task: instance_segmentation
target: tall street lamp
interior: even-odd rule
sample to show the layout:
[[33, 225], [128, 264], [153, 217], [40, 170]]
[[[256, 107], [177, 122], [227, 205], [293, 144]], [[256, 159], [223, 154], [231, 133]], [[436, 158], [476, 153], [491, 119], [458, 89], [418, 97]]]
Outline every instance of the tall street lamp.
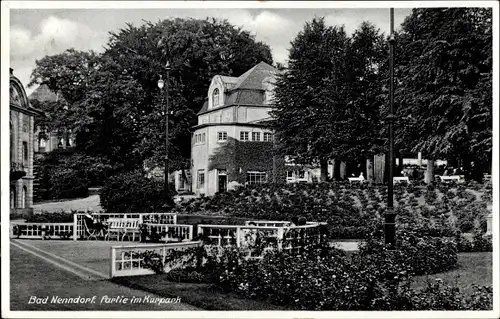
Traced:
[[[169, 71], [171, 70], [169, 61], [168, 60], [165, 66], [166, 74], [167, 78], [166, 79], [166, 85], [165, 94], [166, 98], [165, 109], [166, 121], [165, 134], [166, 142], [165, 169], [164, 191], [167, 200], [169, 200], [170, 193], [169, 190], [169, 180], [168, 176], [169, 168], [169, 114]], [[161, 74], [157, 84], [161, 91], [165, 85], [165, 81], [162, 78]]]
[[395, 250], [395, 219], [396, 215], [393, 206], [393, 174], [394, 176], [393, 168], [394, 146], [394, 129], [393, 127], [395, 119], [394, 110], [394, 47], [396, 43], [394, 35], [394, 9], [390, 7], [390, 35], [389, 39], [390, 51], [389, 67], [390, 69], [390, 109], [387, 118], [389, 133], [389, 164], [388, 197], [387, 208], [385, 216], [384, 232], [385, 236], [385, 243], [389, 250]]

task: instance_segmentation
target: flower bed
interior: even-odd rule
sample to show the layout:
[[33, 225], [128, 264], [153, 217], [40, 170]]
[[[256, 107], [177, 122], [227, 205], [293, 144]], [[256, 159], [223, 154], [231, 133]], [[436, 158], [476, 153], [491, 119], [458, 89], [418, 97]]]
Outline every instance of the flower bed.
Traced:
[[[449, 286], [438, 280], [431, 282], [423, 289], [411, 289], [412, 276], [433, 274], [457, 268], [457, 248], [452, 240], [422, 236], [415, 231], [398, 230], [397, 251], [387, 251], [379, 238], [372, 238], [357, 252], [349, 254], [341, 250], [322, 245], [299, 254], [292, 254], [282, 251], [273, 251], [266, 254], [262, 260], [250, 260], [244, 258], [244, 253], [235, 248], [226, 248], [216, 257], [206, 254], [202, 247], [194, 248], [181, 257], [189, 261], [189, 266], [182, 270], [178, 269], [166, 274], [172, 281], [209, 282], [219, 289], [228, 292], [235, 292], [246, 298], [263, 300], [295, 310], [448, 310], [491, 309], [492, 301], [492, 287], [475, 287], [471, 296], [462, 293], [456, 288]], [[196, 258], [205, 260], [204, 264], [193, 262]]]
[[[333, 183], [268, 185], [252, 185], [224, 193], [219, 193], [212, 197], [203, 197], [180, 202], [174, 210], [180, 214], [201, 214], [273, 220], [289, 220], [293, 217], [302, 216], [309, 220], [327, 222], [331, 238], [338, 239], [366, 239], [377, 224], [382, 223], [382, 218], [385, 211], [387, 192], [387, 186], [366, 184], [356, 185], [340, 182]], [[430, 235], [453, 237], [457, 231], [470, 232], [479, 227], [483, 233], [486, 229], [487, 202], [490, 191], [487, 184], [479, 190], [484, 193], [478, 201], [476, 196], [463, 186], [449, 183], [438, 183], [424, 186], [396, 184], [394, 190], [395, 204], [398, 214], [398, 223], [407, 223], [412, 220], [417, 221]], [[474, 184], [475, 189], [480, 186]]]

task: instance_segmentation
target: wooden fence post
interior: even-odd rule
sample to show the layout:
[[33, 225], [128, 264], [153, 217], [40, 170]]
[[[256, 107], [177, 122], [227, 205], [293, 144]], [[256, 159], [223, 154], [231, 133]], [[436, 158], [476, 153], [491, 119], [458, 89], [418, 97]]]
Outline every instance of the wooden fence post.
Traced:
[[238, 226], [236, 229], [236, 245], [238, 248], [241, 247], [241, 228]]
[[75, 213], [73, 216], [73, 240], [76, 241], [78, 236], [77, 226], [78, 222], [77, 214]]
[[281, 227], [279, 228], [278, 229], [278, 233], [277, 238], [278, 236], [278, 241], [277, 246], [278, 250], [282, 250], [282, 247], [284, 239], [284, 229], [285, 228]]
[[113, 278], [115, 274], [116, 269], [116, 262], [115, 260], [116, 256], [116, 252], [114, 248], [112, 247], [110, 247], [110, 263], [111, 261], [110, 268], [110, 278]]
[[193, 240], [193, 225], [189, 225], [189, 238], [187, 239], [192, 240]]

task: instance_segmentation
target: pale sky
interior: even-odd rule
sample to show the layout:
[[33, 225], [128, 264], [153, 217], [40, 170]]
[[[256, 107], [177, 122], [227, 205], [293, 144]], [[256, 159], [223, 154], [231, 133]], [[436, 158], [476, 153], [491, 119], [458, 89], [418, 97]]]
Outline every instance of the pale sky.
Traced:
[[[143, 20], [154, 22], [169, 18], [184, 17], [200, 18], [213, 17], [227, 20], [234, 25], [240, 26], [254, 34], [257, 40], [267, 43], [271, 48], [274, 61], [286, 62], [291, 42], [307, 21], [311, 21], [314, 17], [324, 17], [328, 25], [344, 25], [348, 33], [352, 33], [363, 21], [370, 21], [387, 34], [389, 30], [389, 9], [330, 9], [241, 9], [234, 8], [230, 9], [205, 9], [201, 10], [191, 9], [12, 9], [10, 19], [10, 67], [14, 68], [14, 73], [26, 87], [36, 60], [48, 55], [60, 53], [69, 48], [80, 50], [93, 50], [101, 52], [108, 39], [108, 32], [117, 31], [129, 22], [137, 26], [143, 24]], [[410, 8], [395, 8], [395, 28], [397, 29], [403, 21], [411, 12]], [[35, 88], [26, 88], [29, 95]]]

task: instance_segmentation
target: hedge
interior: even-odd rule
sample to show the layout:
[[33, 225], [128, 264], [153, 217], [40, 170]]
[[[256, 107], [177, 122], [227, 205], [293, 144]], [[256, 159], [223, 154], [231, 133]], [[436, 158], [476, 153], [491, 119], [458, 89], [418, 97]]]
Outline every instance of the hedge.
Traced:
[[148, 178], [142, 169], [132, 172], [120, 174], [107, 179], [100, 191], [100, 204], [107, 213], [136, 213], [159, 212], [168, 210], [167, 206], [173, 206], [172, 198], [175, 193], [174, 185], [171, 185], [170, 196], [166, 196], [164, 190], [164, 181], [153, 178]]
[[[189, 267], [169, 272], [165, 275], [173, 281], [203, 282], [212, 282], [216, 288], [229, 292], [235, 292], [247, 298], [260, 299], [295, 310], [463, 310], [492, 309], [492, 287], [476, 287], [472, 296], [465, 295], [456, 288], [449, 286], [438, 280], [431, 282], [423, 289], [412, 289], [411, 284], [414, 275], [431, 274], [457, 268], [456, 247], [453, 241], [425, 236], [406, 230], [398, 230], [398, 251], [386, 251], [379, 238], [372, 238], [361, 250], [350, 255], [341, 250], [326, 246], [319, 246], [312, 250], [296, 255], [276, 251], [267, 253], [262, 260], [245, 260], [241, 251], [234, 247], [226, 247], [218, 257], [206, 255], [198, 248], [183, 252], [189, 254]], [[150, 266], [160, 272], [163, 266], [157, 264], [158, 258], [148, 255], [146, 259], [150, 262]], [[193, 263], [195, 258], [207, 260], [204, 265]], [[168, 257], [169, 263], [174, 259]]]

